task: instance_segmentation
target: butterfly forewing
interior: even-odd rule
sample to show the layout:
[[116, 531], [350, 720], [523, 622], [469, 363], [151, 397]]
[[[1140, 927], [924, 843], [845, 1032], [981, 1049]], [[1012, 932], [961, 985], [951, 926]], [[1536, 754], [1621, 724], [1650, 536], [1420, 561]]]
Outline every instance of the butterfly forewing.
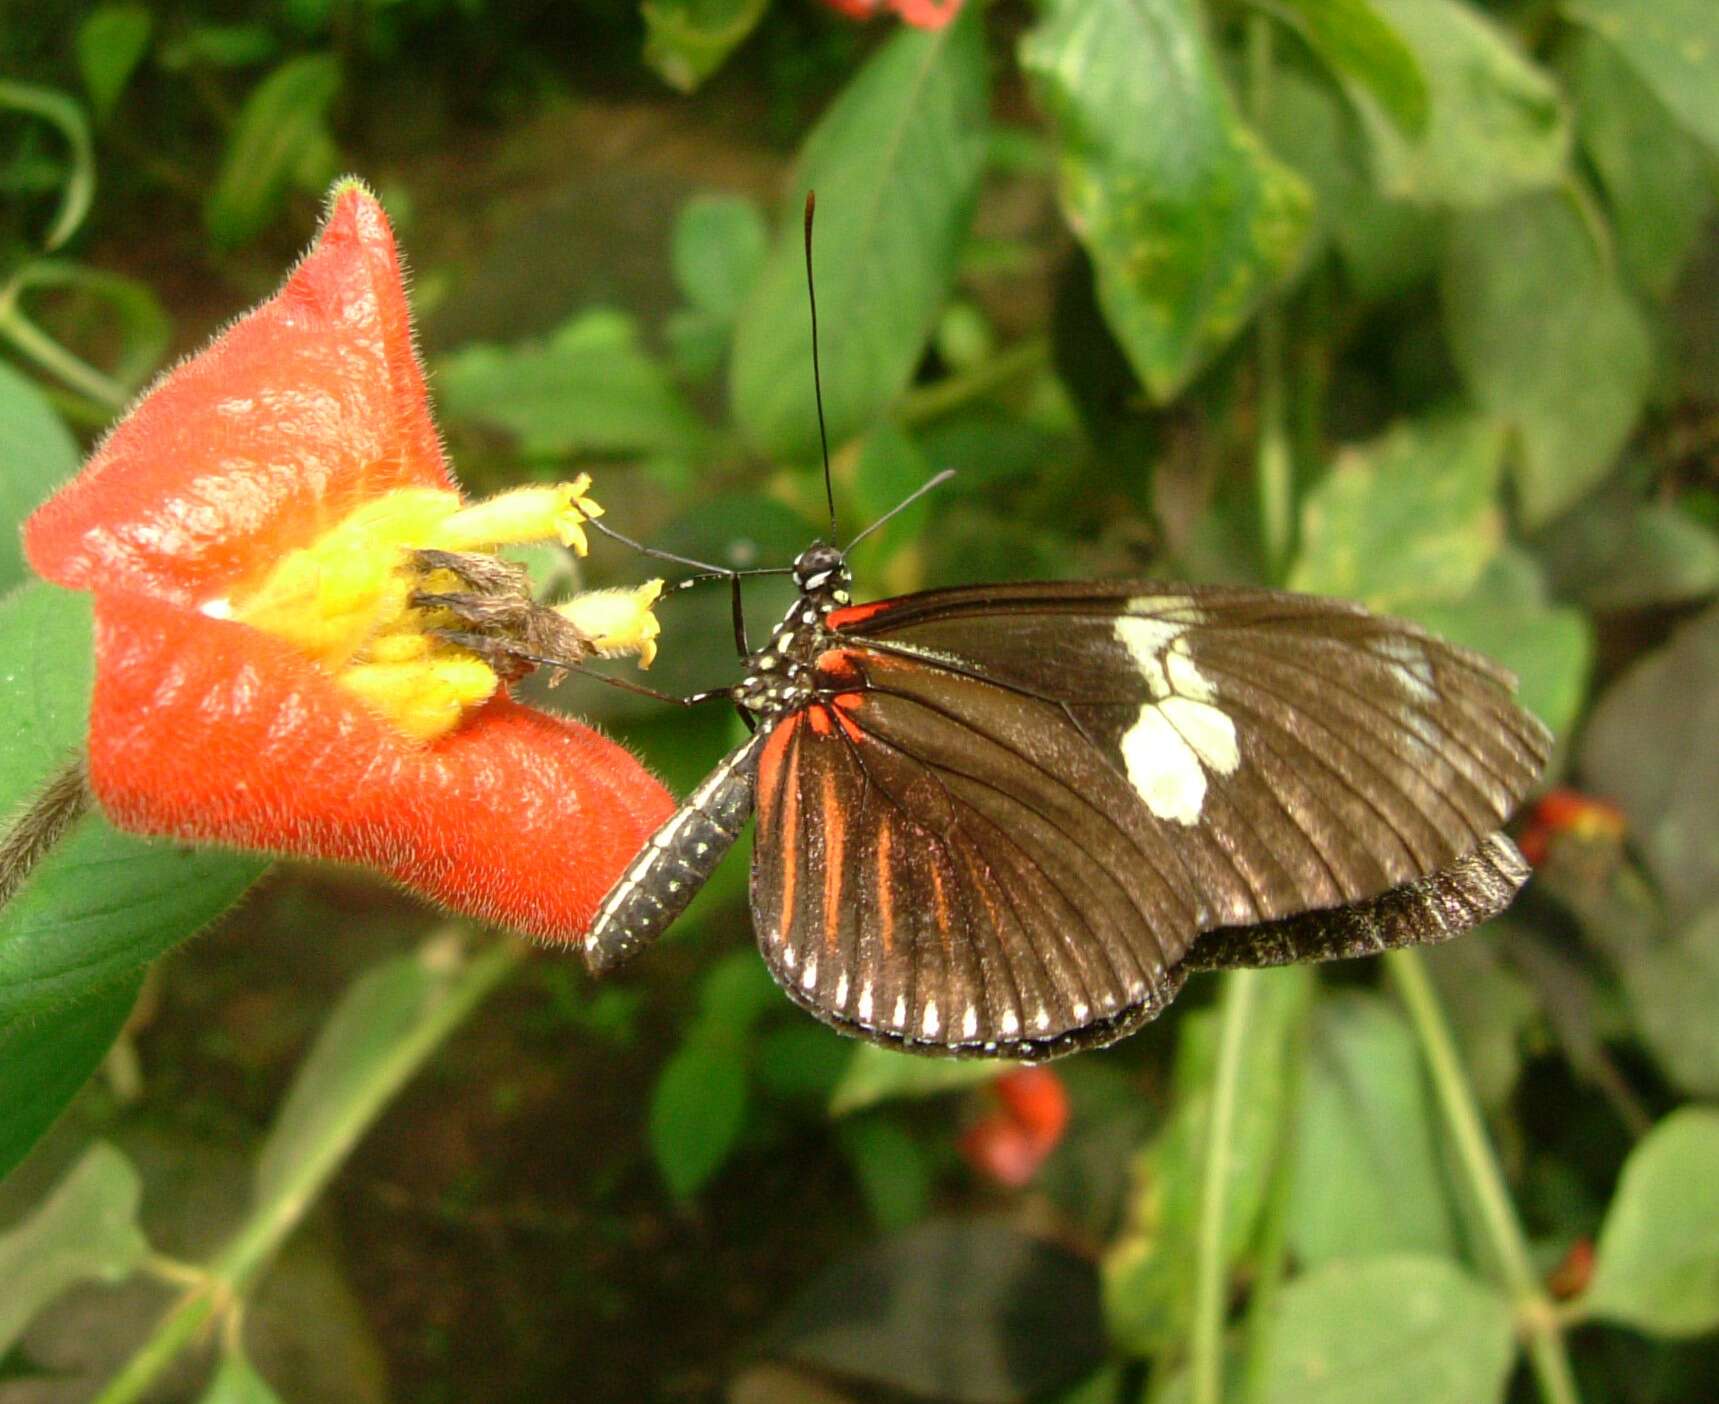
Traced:
[[1189, 967], [1315, 957], [1447, 935], [1504, 906], [1523, 876], [1497, 829], [1541, 770], [1548, 736], [1513, 700], [1509, 677], [1476, 656], [1342, 602], [1221, 587], [1062, 584], [965, 587], [833, 611], [830, 645], [816, 660], [817, 701], [780, 722], [761, 754], [753, 905], [767, 960], [790, 993], [820, 1016], [878, 1039], [943, 1050], [1038, 1056], [1117, 1036], [1163, 1007]]

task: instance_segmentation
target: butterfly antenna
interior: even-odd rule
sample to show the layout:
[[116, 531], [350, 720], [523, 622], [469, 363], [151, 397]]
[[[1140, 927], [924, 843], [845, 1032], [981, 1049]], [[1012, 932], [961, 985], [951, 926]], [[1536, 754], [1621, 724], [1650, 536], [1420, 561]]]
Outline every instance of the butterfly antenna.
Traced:
[[857, 544], [876, 531], [918, 500], [955, 476], [955, 469], [945, 469], [935, 475], [859, 533], [844, 550], [844, 555], [852, 551]]
[[835, 541], [836, 520], [825, 414], [822, 396], [817, 325], [817, 315], [812, 254], [812, 238], [815, 207], [815, 191], [808, 190], [804, 213], [804, 244], [811, 327], [811, 339], [815, 397], [820, 435], [823, 469], [830, 526], [830, 540]]

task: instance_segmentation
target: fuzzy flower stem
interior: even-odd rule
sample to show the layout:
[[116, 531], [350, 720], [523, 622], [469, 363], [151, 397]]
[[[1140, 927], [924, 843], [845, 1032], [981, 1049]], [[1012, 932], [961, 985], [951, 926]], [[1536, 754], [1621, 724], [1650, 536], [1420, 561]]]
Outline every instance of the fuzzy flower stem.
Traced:
[[24, 885], [36, 867], [90, 809], [93, 803], [84, 762], [81, 756], [59, 769], [25, 810], [0, 837], [0, 909], [4, 908]]

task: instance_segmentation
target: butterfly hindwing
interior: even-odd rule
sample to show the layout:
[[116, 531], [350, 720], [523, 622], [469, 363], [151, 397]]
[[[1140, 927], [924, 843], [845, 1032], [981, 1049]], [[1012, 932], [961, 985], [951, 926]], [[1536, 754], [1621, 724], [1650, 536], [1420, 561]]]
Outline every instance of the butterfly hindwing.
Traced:
[[1164, 1005], [1180, 981], [1173, 968], [1196, 931], [1187, 895], [1164, 882], [1128, 827], [1116, 825], [1097, 801], [1117, 780], [1070, 728], [1060, 769], [1040, 765], [1059, 718], [1035, 716], [1016, 699], [966, 679], [945, 679], [972, 721], [992, 702], [995, 715], [971, 726], [897, 695], [844, 693], [780, 723], [761, 757], [753, 880], [754, 916], [766, 961], [789, 993], [826, 1020], [882, 1041], [951, 1051], [1029, 1056], [1070, 1047], [1069, 1039], [1096, 1026], [1114, 1038]]

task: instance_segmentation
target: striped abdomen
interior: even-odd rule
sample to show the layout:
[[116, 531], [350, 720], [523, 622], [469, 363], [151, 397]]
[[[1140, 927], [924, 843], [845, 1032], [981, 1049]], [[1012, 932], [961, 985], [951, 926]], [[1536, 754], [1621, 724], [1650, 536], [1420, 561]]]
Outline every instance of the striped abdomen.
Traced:
[[753, 809], [757, 755], [764, 732], [735, 749], [657, 831], [604, 900], [581, 948], [589, 971], [600, 975], [632, 958], [655, 939], [681, 914], [732, 846]]

